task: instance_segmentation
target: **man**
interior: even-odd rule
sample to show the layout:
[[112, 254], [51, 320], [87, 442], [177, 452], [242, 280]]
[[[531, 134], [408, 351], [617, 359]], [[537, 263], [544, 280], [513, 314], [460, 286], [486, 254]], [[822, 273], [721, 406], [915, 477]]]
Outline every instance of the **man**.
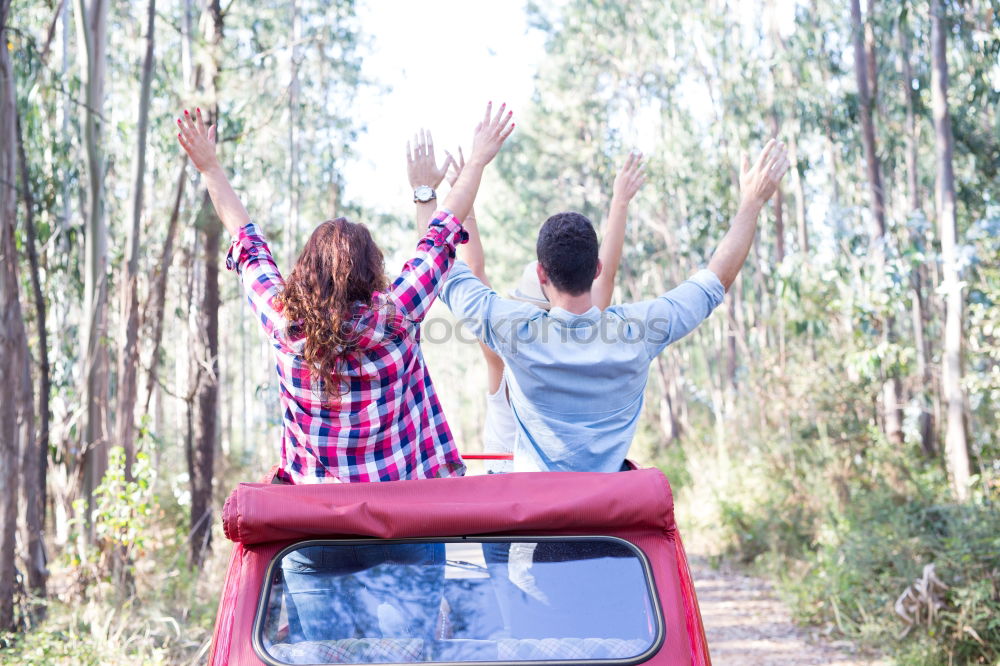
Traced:
[[721, 302], [747, 257], [761, 209], [774, 192], [789, 163], [784, 145], [771, 139], [752, 167], [744, 157], [740, 180], [742, 201], [729, 229], [709, 263], [688, 280], [657, 299], [608, 307], [603, 313], [595, 304], [591, 286], [602, 271], [596, 234], [589, 219], [577, 213], [560, 213], [548, 219], [541, 229], [536, 246], [538, 262], [537, 275], [552, 308], [548, 312], [526, 303], [501, 298], [474, 275], [466, 263], [458, 261], [442, 290], [440, 299], [493, 351], [503, 359], [511, 405], [517, 425], [514, 453], [515, 471], [618, 471], [624, 462], [638, 422], [650, 363], [665, 347], [693, 330]]
[[[646, 179], [642, 153], [630, 152], [613, 183], [611, 201], [599, 253], [602, 270], [593, 280], [591, 291], [594, 305], [604, 311], [611, 303], [615, 280], [623, 249], [628, 206]], [[447, 157], [442, 166], [438, 167], [431, 133], [422, 129], [407, 146], [407, 175], [414, 194], [418, 235], [422, 224], [435, 209], [436, 190], [447, 175], [453, 187], [466, 164], [460, 148], [458, 160], [445, 150]], [[511, 407], [502, 358], [485, 344], [480, 343], [487, 367], [486, 415], [483, 430], [483, 449], [485, 453], [513, 453], [517, 430], [517, 424]], [[458, 250], [459, 256], [484, 285], [491, 287], [486, 271], [486, 261], [474, 209], [470, 209], [469, 214], [461, 221], [468, 234], [468, 242]], [[540, 286], [535, 262], [531, 262], [525, 269], [518, 285], [508, 296], [512, 300], [529, 303], [545, 310], [551, 307]], [[503, 460], [486, 463], [487, 473], [502, 473], [513, 471], [513, 461]], [[449, 165], [454, 168], [448, 175]]]

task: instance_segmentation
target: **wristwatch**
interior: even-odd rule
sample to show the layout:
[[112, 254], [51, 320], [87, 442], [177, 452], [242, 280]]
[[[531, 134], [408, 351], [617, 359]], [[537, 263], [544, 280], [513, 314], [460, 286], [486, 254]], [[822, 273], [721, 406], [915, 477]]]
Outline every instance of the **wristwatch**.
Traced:
[[436, 199], [436, 193], [434, 189], [426, 185], [422, 185], [414, 188], [413, 199], [414, 203], [426, 203]]

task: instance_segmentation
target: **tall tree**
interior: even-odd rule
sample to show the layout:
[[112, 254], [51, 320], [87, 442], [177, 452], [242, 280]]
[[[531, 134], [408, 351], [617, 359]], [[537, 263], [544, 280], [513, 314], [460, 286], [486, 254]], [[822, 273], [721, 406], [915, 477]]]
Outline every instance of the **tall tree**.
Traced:
[[85, 423], [83, 435], [83, 490], [87, 504], [87, 536], [92, 539], [93, 491], [101, 481], [107, 466], [108, 354], [104, 341], [107, 331], [107, 228], [104, 206], [104, 163], [102, 151], [102, 133], [106, 61], [108, 0], [77, 0], [76, 9], [78, 44], [84, 51], [81, 62], [83, 144], [85, 156], [87, 206], [85, 222], [85, 249], [83, 352], [81, 356], [83, 360]]
[[[875, 0], [869, 0], [868, 23], [863, 25], [859, 0], [851, 0], [851, 13], [855, 70], [862, 129], [862, 135], [871, 201], [871, 210], [874, 224], [870, 232], [879, 270], [884, 272], [886, 255], [887, 231], [881, 165], [877, 150], [873, 113], [876, 106], [877, 83], [873, 29], [871, 25]], [[902, 424], [901, 385], [894, 363], [882, 387], [884, 431], [888, 440], [900, 445], [903, 440]], [[890, 343], [895, 342], [894, 321], [891, 313], [884, 320], [885, 336]]]
[[[219, 391], [219, 317], [220, 297], [218, 281], [218, 269], [220, 258], [220, 225], [207, 191], [202, 196], [198, 222], [198, 230], [202, 247], [199, 293], [200, 299], [196, 323], [194, 355], [197, 363], [194, 434], [189, 460], [192, 496], [191, 513], [191, 564], [198, 567], [211, 547], [212, 484], [218, 429]], [[205, 94], [211, 105], [208, 115], [210, 122], [218, 122], [218, 89], [224, 17], [219, 0], [209, 0], [206, 11], [208, 17], [205, 39], [210, 51], [202, 75]]]
[[[28, 257], [38, 339], [39, 369], [39, 398], [36, 409], [32, 396], [30, 357], [26, 353], [24, 359], [24, 381], [22, 385], [22, 408], [25, 412], [22, 425], [22, 493], [24, 508], [23, 540], [26, 547], [26, 565], [29, 587], [36, 596], [44, 597], [48, 571], [46, 565], [47, 558], [44, 539], [49, 430], [49, 405], [50, 373], [47, 344], [46, 309], [40, 278], [34, 217], [35, 205], [23, 137], [20, 115], [18, 114], [16, 132], [21, 188], [25, 214], [25, 232], [24, 246]], [[39, 425], [36, 433], [35, 425], [36, 413]]]
[[147, 11], [146, 48], [142, 66], [136, 138], [136, 150], [130, 210], [131, 224], [128, 230], [126, 276], [122, 292], [122, 319], [124, 346], [121, 353], [119, 376], [117, 422], [117, 442], [125, 449], [125, 477], [131, 481], [135, 450], [135, 405], [137, 398], [137, 390], [139, 315], [138, 283], [139, 269], [139, 238], [141, 229], [146, 161], [146, 148], [151, 84], [154, 60], [155, 0], [148, 0]]
[[[925, 330], [928, 318], [925, 290], [926, 275], [925, 263], [922, 257], [912, 270], [911, 279], [913, 287], [912, 311], [914, 338], [919, 379], [921, 388], [917, 392], [921, 410], [919, 427], [923, 452], [929, 457], [935, 454], [935, 437], [934, 416], [929, 404], [929, 396], [933, 389], [933, 378], [930, 360], [930, 339]], [[918, 140], [911, 60], [911, 39], [908, 18], [905, 12], [900, 18], [898, 27], [903, 100], [905, 112], [905, 160], [907, 175], [907, 198], [910, 217], [923, 220], [922, 204], [918, 170]], [[928, 246], [921, 230], [911, 218], [911, 241], [915, 249]]]
[[148, 323], [150, 359], [146, 382], [146, 399], [143, 412], [149, 413], [151, 399], [158, 381], [160, 365], [160, 353], [162, 344], [169, 271], [173, 261], [175, 243], [187, 178], [187, 159], [185, 155], [179, 167], [179, 173], [165, 237], [153, 282], [150, 287], [150, 294], [143, 312], [142, 321]]
[[[187, 157], [182, 154], [179, 166], [177, 183], [162, 249], [141, 321], [148, 324], [150, 341], [149, 346], [150, 351], [146, 387], [144, 413], [149, 414], [151, 400], [158, 382], [161, 362], [160, 357], [166, 311], [167, 287], [174, 254], [174, 248], [187, 180]], [[181, 70], [186, 92], [192, 90], [196, 84], [195, 71], [192, 65], [192, 44], [194, 37], [192, 30], [192, 0], [184, 0], [181, 6], [182, 15], [181, 28]]]
[[[14, 381], [21, 375], [24, 331], [19, 292], [18, 264], [14, 237], [18, 194], [16, 188], [16, 101], [13, 68], [6, 45], [9, 39], [8, 22], [11, 0], [0, 0], [0, 71], [0, 372]], [[18, 406], [16, 400], [0, 399], [0, 465], [5, 471], [4, 483], [0, 485], [0, 630], [14, 630], [15, 548], [19, 476], [17, 419]]]
[[866, 32], [861, 13], [860, 0], [851, 0], [851, 13], [855, 75], [858, 92], [858, 102], [862, 128], [862, 136], [871, 201], [871, 207], [874, 225], [871, 236], [876, 239], [884, 238], [886, 230], [885, 210], [880, 161], [877, 152], [873, 113], [874, 103], [872, 96], [874, 82], [869, 79], [874, 70], [874, 63], [869, 66], [869, 49], [865, 49]]
[[943, 332], [942, 387], [947, 407], [945, 446], [948, 465], [955, 495], [961, 502], [969, 498], [970, 471], [964, 416], [964, 395], [962, 384], [963, 293], [958, 262], [957, 237], [956, 200], [953, 166], [953, 152], [954, 142], [948, 103], [947, 24], [941, 0], [931, 0], [932, 104], [935, 131], [936, 175], [936, 202], [939, 234], [942, 252], [942, 286], [945, 298], [945, 324]]
[[[789, 52], [789, 47], [782, 36], [778, 24], [778, 14], [773, 0], [768, 0], [766, 7], [768, 24], [768, 33], [781, 75], [780, 83], [775, 82], [774, 87], [780, 86], [785, 95], [790, 97], [786, 103], [786, 119], [780, 126], [776, 110], [772, 117], [772, 136], [787, 141], [792, 168], [790, 175], [790, 183], [794, 196], [794, 206], [797, 236], [799, 251], [805, 255], [809, 254], [809, 243], [805, 217], [805, 197], [802, 182], [797, 164], [798, 144], [800, 126], [795, 95], [801, 90], [802, 84], [798, 75], [792, 64], [793, 58]], [[776, 229], [784, 227], [778, 220], [783, 202], [783, 188], [779, 187], [774, 200], [775, 223]], [[780, 263], [784, 255], [784, 240], [781, 233], [778, 237], [779, 245], [776, 260]]]

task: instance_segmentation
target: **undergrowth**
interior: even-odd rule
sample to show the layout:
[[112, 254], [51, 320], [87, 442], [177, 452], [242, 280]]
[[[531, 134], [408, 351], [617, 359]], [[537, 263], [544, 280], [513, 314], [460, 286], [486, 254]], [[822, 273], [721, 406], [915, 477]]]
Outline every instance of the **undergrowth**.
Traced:
[[[96, 494], [94, 529], [96, 536], [93, 546], [84, 546], [80, 533], [85, 527], [77, 523], [69, 542], [49, 565], [48, 600], [23, 599], [20, 618], [23, 631], [0, 635], [0, 663], [85, 665], [200, 664], [206, 661], [216, 609], [230, 551], [217, 520], [213, 536], [214, 549], [200, 568], [189, 567], [188, 507], [184, 493], [177, 493], [175, 480], [158, 478], [151, 462], [140, 455], [135, 471], [136, 481], [126, 481], [122, 472], [123, 460], [120, 451], [113, 452], [108, 475]], [[230, 488], [228, 481], [221, 481], [218, 488]]]
[[[969, 502], [954, 503], [946, 477], [938, 464], [923, 460], [913, 447], [900, 452], [869, 432], [858, 436], [852, 452], [846, 443], [823, 445], [820, 436], [800, 440], [787, 451], [776, 452], [776, 445], [744, 441], [744, 455], [739, 458], [709, 447], [687, 455], [689, 475], [677, 504], [680, 524], [697, 533], [693, 549], [738, 564], [772, 579], [799, 623], [820, 627], [831, 638], [845, 639], [885, 654], [904, 666], [1000, 664], [1000, 492], [980, 479]], [[934, 564], [934, 574], [948, 587], [939, 593], [940, 607], [921, 606], [920, 620], [910, 625], [894, 610], [895, 603], [908, 587], [923, 577], [925, 566]], [[795, 468], [784, 466], [790, 458]]]

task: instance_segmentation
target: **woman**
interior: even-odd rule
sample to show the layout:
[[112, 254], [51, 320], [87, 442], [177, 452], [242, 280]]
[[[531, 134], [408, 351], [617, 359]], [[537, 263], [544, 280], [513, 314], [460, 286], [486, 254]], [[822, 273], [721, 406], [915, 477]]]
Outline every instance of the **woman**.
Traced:
[[[226, 266], [238, 271], [252, 310], [274, 346], [283, 417], [283, 434], [278, 479], [292, 483], [377, 481], [462, 475], [465, 470], [425, 367], [418, 343], [419, 326], [454, 261], [455, 246], [468, 240], [460, 221], [470, 212], [484, 170], [514, 128], [503, 104], [494, 117], [490, 103], [473, 136], [473, 162], [431, 219], [414, 256], [391, 285], [385, 276], [383, 256], [366, 227], [340, 218], [320, 223], [307, 242], [286, 282], [281, 276], [259, 226], [252, 222], [216, 158], [214, 125], [206, 127], [199, 109], [179, 120], [179, 142], [202, 175], [220, 220], [233, 239]], [[354, 635], [430, 636], [434, 630], [443, 579], [444, 544], [399, 544], [300, 548], [282, 559], [282, 576], [289, 595], [288, 611], [292, 642], [348, 638]], [[350, 609], [342, 606], [345, 591], [377, 579], [387, 567], [416, 584], [415, 592], [396, 585], [383, 595], [370, 594]]]
[[494, 117], [490, 103], [473, 136], [473, 158], [431, 221], [412, 258], [390, 285], [384, 274], [383, 256], [365, 226], [339, 218], [321, 223], [307, 242], [286, 282], [279, 272], [259, 225], [253, 223], [216, 158], [215, 127], [204, 124], [200, 110], [178, 119], [180, 143], [202, 175], [219, 218], [233, 239], [226, 266], [238, 271], [252, 310], [273, 344], [284, 420], [278, 479], [291, 483], [377, 481], [462, 475], [464, 469], [417, 344], [419, 326], [453, 263], [456, 246], [468, 239], [460, 220], [470, 212], [484, 170], [514, 128], [503, 104]]

